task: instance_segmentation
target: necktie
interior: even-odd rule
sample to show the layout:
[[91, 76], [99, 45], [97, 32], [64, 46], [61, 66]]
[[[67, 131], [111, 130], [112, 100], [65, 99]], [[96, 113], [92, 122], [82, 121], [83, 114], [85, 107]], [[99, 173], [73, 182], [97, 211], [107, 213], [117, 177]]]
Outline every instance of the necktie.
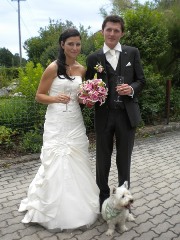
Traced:
[[117, 64], [117, 60], [116, 53], [114, 49], [110, 49], [110, 51], [109, 49], [110, 53], [112, 56], [110, 59], [110, 63], [114, 70], [116, 70]]

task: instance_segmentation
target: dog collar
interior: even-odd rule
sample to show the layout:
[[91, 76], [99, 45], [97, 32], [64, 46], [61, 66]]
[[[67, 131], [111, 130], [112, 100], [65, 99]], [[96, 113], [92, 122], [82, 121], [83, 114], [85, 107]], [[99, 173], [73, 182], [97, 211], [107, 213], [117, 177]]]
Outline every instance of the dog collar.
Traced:
[[120, 214], [121, 211], [117, 209], [113, 208], [112, 208], [107, 202], [105, 210], [105, 214], [106, 220], [110, 220], [116, 217]]

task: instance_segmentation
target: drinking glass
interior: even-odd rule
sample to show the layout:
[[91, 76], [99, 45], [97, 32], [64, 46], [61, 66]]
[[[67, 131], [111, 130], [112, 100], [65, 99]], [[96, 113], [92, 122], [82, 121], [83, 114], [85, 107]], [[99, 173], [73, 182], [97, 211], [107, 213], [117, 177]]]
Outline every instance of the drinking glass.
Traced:
[[[116, 86], [120, 86], [120, 85], [124, 84], [124, 76], [117, 76], [116, 81]], [[118, 94], [117, 99], [114, 101], [117, 103], [122, 102], [121, 96]]]
[[[71, 82], [69, 79], [67, 83], [65, 83], [64, 90], [64, 94], [65, 94], [70, 97], [71, 95], [72, 88], [71, 87]], [[66, 103], [66, 109], [62, 111], [65, 112], [71, 112], [68, 108], [68, 103]]]

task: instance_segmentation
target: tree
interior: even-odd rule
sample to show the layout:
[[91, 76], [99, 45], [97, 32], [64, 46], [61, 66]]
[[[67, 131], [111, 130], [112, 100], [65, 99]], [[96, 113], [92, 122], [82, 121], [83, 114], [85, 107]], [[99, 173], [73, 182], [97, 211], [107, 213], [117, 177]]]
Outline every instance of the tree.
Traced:
[[76, 28], [75, 27], [72, 22], [68, 21], [65, 22], [67, 23], [63, 23], [59, 21], [54, 22], [56, 21], [50, 19], [49, 25], [48, 26], [44, 28], [40, 28], [38, 37], [34, 37], [29, 39], [24, 43], [24, 47], [27, 53], [29, 60], [34, 62], [35, 63], [41, 62], [45, 67], [49, 61], [54, 61], [57, 57], [57, 50], [59, 45], [58, 40], [61, 33], [66, 29], [72, 27]]
[[157, 72], [160, 70], [157, 68], [159, 59], [165, 54], [169, 46], [168, 37], [168, 32], [167, 28], [164, 23], [163, 14], [159, 12], [147, 3], [146, 5], [137, 5], [135, 10], [131, 9], [127, 10], [124, 14], [124, 18], [126, 23], [126, 32], [125, 36], [122, 40], [122, 43], [139, 48], [144, 64], [147, 65], [151, 64], [154, 68], [154, 71]]
[[[11, 67], [19, 67], [20, 65], [20, 58], [18, 53], [17, 52], [14, 56], [8, 49], [4, 48], [0, 48], [0, 66]], [[25, 66], [26, 62], [27, 62], [26, 59], [22, 58], [22, 66]]]
[[153, 1], [157, 4], [158, 8], [167, 9], [169, 8], [173, 5], [179, 1], [180, 0], [155, 0]]
[[13, 64], [13, 55], [8, 49], [4, 48], [0, 48], [0, 66], [2, 66], [11, 67]]
[[[164, 22], [163, 14], [156, 9], [156, 5], [152, 3], [147, 3], [143, 5], [138, 2], [138, 0], [133, 1], [131, 0], [125, 1], [127, 0], [111, 0], [112, 4], [112, 9], [110, 13], [119, 15], [123, 17], [125, 21], [125, 36], [121, 39], [121, 43], [127, 45], [133, 46], [139, 48], [141, 55], [141, 57], [145, 65], [151, 64], [154, 68], [155, 72], [159, 70], [157, 66], [160, 58], [165, 55], [166, 52], [169, 47], [170, 43], [168, 41], [168, 30]], [[105, 14], [105, 10], [101, 13]]]
[[133, 8], [134, 3], [133, 2], [132, 0], [108, 0], [110, 1], [112, 5], [112, 8], [109, 14], [106, 10], [106, 5], [105, 7], [101, 7], [100, 10], [101, 15], [105, 18], [106, 16], [110, 14], [123, 15], [123, 11], [124, 12], [128, 9]]
[[158, 1], [157, 10], [164, 13], [164, 22], [168, 30], [168, 37], [170, 44], [168, 49], [165, 55], [161, 58], [159, 62], [159, 66], [163, 71], [165, 75], [172, 75], [172, 79], [174, 84], [179, 87], [180, 87], [180, 47], [179, 49], [180, 43], [180, 1], [176, 0], [160, 0], [162, 1]]

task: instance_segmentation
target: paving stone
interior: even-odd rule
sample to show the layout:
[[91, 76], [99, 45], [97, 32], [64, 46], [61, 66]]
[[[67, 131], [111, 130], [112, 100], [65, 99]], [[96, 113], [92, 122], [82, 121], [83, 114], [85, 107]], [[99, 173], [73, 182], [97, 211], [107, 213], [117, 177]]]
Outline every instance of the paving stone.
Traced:
[[134, 210], [140, 214], [142, 214], [151, 209], [147, 206], [142, 206], [138, 207]]
[[8, 202], [2, 203], [4, 209], [5, 208], [6, 208], [14, 206], [18, 203], [17, 202], [16, 200], [13, 200]]
[[11, 212], [4, 214], [0, 214], [0, 218], [3, 222], [3, 220], [12, 219], [13, 217], [13, 216], [12, 212]]
[[155, 225], [157, 226], [151, 229], [158, 234], [164, 233], [168, 233], [167, 232], [171, 227], [172, 229], [172, 224], [171, 224], [168, 222], [163, 222], [165, 223], [161, 223], [157, 225]]
[[153, 218], [153, 216], [146, 212], [146, 213], [139, 215], [136, 217], [135, 222], [139, 223], [137, 224], [143, 223], [147, 221], [148, 221]]
[[154, 224], [157, 225], [168, 220], [169, 218], [166, 214], [162, 213], [161, 214], [154, 216], [149, 220]]
[[[1, 235], [1, 240], [17, 240], [21, 239], [17, 232], [15, 232], [11, 234], [7, 233], [6, 235], [2, 236]], [[35, 240], [37, 239], [33, 239], [34, 240]], [[31, 237], [31, 240], [32, 240], [32, 239]]]
[[174, 224], [172, 228], [170, 230], [179, 236], [180, 236], [180, 222], [175, 224]]
[[28, 238], [28, 236], [32, 236], [34, 234], [38, 236], [36, 237], [40, 237], [38, 235], [39, 228], [35, 226], [36, 227], [31, 226], [27, 226], [24, 224], [22, 224], [24, 228], [24, 229], [19, 230], [18, 232], [22, 239], [23, 238], [27, 236]]
[[158, 236], [155, 232], [151, 231], [145, 233], [143, 233], [139, 236], [132, 239], [135, 240], [151, 240]]
[[94, 236], [99, 236], [100, 235], [99, 231], [95, 228], [94, 229], [87, 231], [84, 232], [79, 235], [75, 235], [75, 236], [78, 240], [91, 239], [93, 235]]
[[161, 204], [165, 209], [166, 207], [166, 210], [170, 209], [171, 212], [175, 207], [176, 207], [177, 210], [180, 210], [177, 208], [179, 207], [174, 206], [178, 203], [177, 200], [173, 199], [170, 200]]
[[[39, 238], [37, 234], [32, 234], [34, 235], [26, 236], [19, 239], [23, 240], [41, 240], [41, 238]], [[57, 238], [55, 239], [57, 240]], [[50, 239], [49, 238], [49, 240], [50, 240]]]
[[139, 224], [135, 229], [136, 232], [140, 234], [140, 233], [143, 234], [141, 233], [146, 233], [151, 230], [153, 230], [151, 229], [155, 226], [152, 222], [148, 221], [147, 222]]
[[167, 234], [167, 232], [163, 233], [159, 236], [157, 237], [159, 238], [154, 238], [154, 240], [168, 240], [172, 239], [177, 236], [177, 235], [170, 231], [169, 230]]
[[9, 196], [13, 196], [14, 195], [10, 192], [4, 192], [6, 193], [2, 193], [0, 196], [0, 202], [4, 200], [1, 200]]
[[[1, 222], [0, 223], [0, 229], [4, 228], [8, 226], [7, 222], [5, 221], [3, 221], [3, 218], [2, 220], [0, 215]], [[2, 230], [0, 230], [0, 231], [1, 231]]]
[[7, 234], [8, 232], [8, 234], [17, 232], [18, 231], [27, 228], [25, 226], [20, 223], [15, 224], [9, 225], [5, 228], [1, 229], [1, 233], [3, 236]]
[[160, 194], [156, 192], [149, 194], [144, 198], [147, 199], [149, 201], [151, 201], [155, 199], [159, 199]]
[[155, 207], [148, 211], [149, 214], [153, 216], [158, 215], [164, 212], [165, 210], [165, 208], [160, 205], [156, 207]]
[[172, 217], [167, 220], [167, 221], [173, 225], [176, 225], [174, 224], [178, 223], [178, 220], [180, 223], [180, 216], [178, 213], [177, 215], [173, 215]]
[[[45, 240], [59, 240], [57, 236], [50, 236], [52, 237], [47, 237], [46, 239], [46, 237], [42, 239]], [[71, 240], [72, 240], [72, 239], [71, 238]]]

